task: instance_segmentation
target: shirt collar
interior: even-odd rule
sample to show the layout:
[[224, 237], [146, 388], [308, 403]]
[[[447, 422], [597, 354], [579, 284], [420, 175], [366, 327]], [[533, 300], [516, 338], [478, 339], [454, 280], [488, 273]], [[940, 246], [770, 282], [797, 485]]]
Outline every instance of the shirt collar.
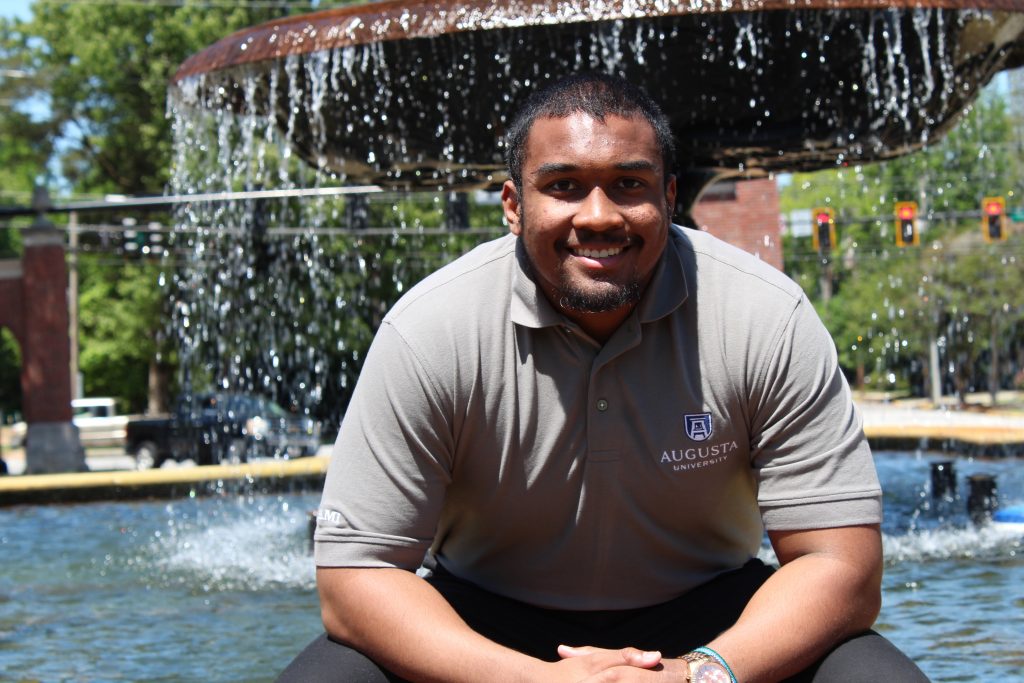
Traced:
[[512, 268], [510, 319], [513, 323], [533, 328], [541, 328], [564, 324], [567, 320], [554, 309], [530, 274], [531, 266], [521, 239], [513, 237], [516, 241], [514, 257], [515, 263]]
[[669, 315], [682, 305], [688, 297], [687, 261], [692, 259], [692, 252], [687, 247], [688, 241], [678, 226], [670, 225], [665, 249], [656, 267], [655, 271], [639, 305], [637, 313], [640, 323], [648, 323]]

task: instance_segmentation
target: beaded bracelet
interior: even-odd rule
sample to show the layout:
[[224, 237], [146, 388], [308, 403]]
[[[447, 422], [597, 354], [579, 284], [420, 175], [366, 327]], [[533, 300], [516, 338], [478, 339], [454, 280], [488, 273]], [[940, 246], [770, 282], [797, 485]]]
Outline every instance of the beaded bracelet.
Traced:
[[733, 672], [723, 657], [714, 650], [706, 646], [702, 646], [694, 649], [693, 652], [705, 654], [711, 657], [724, 667], [729, 675], [731, 683], [738, 683], [738, 682]]

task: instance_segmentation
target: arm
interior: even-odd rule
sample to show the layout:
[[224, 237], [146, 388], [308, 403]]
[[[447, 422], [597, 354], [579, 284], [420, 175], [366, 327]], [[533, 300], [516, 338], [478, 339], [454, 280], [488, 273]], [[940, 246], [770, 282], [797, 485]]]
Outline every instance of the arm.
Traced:
[[877, 524], [824, 529], [768, 532], [782, 567], [755, 594], [735, 625], [715, 638], [709, 645], [724, 657], [741, 683], [757, 683], [780, 680], [799, 672], [819, 659], [843, 639], [870, 628], [880, 610], [882, 563], [881, 535]]
[[324, 626], [332, 637], [353, 647], [409, 681], [434, 681], [449, 683], [488, 681], [495, 683], [536, 681], [540, 682], [579, 681], [597, 672], [619, 666], [656, 667], [661, 657], [630, 648], [612, 651], [603, 650], [555, 663], [544, 662], [499, 645], [472, 630], [431, 585], [411, 572], [392, 568], [319, 568], [316, 573]]

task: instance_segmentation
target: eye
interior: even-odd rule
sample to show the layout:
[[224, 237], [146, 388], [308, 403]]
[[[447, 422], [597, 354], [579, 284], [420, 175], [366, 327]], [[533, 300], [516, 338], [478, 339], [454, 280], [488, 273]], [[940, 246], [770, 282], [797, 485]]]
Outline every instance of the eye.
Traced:
[[619, 186], [624, 189], [629, 190], [640, 189], [646, 184], [638, 178], [629, 177], [627, 178], [623, 178], [618, 181]]
[[557, 193], [566, 193], [574, 191], [578, 186], [572, 179], [559, 179], [548, 184], [548, 190]]

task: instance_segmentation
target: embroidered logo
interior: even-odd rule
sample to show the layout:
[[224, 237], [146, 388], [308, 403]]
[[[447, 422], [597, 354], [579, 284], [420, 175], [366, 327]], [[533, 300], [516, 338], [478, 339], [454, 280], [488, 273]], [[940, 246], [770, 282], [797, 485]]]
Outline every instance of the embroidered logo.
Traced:
[[685, 434], [694, 441], [702, 442], [710, 438], [713, 432], [712, 417], [710, 413], [687, 414], [684, 417]]

